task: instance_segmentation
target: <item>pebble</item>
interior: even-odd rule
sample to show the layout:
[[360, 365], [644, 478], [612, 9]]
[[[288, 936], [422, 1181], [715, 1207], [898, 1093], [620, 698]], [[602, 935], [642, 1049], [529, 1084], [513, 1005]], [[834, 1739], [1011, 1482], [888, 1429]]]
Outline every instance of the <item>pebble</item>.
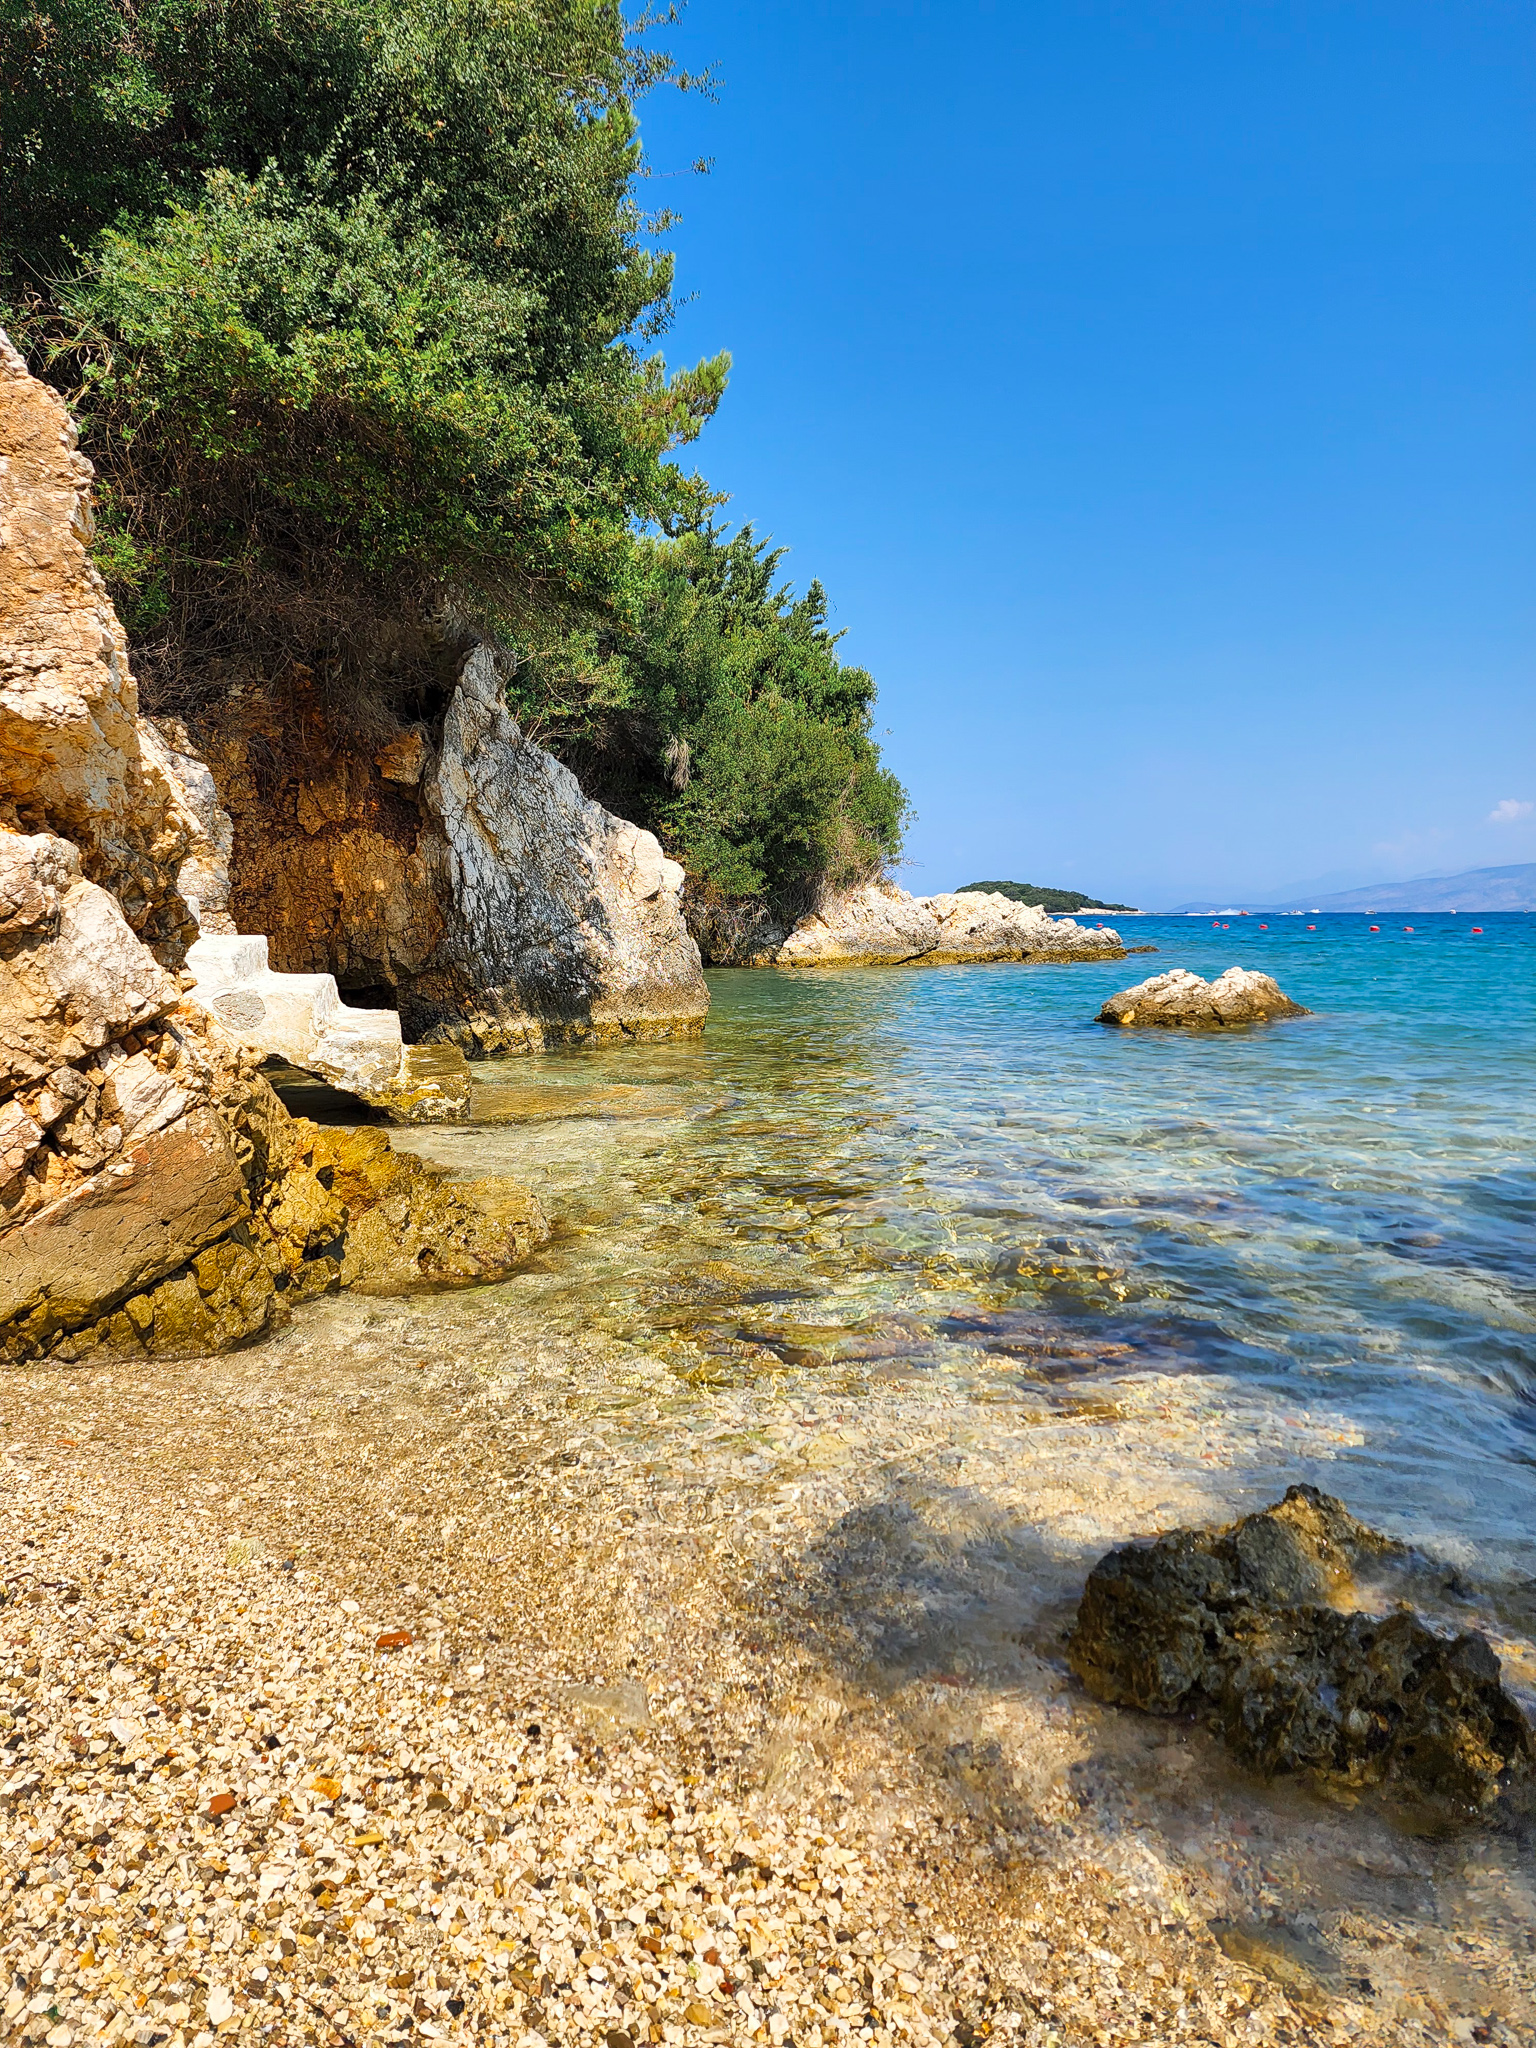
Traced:
[[[573, 1412], [571, 1382], [542, 1409], [531, 1392], [508, 1417], [480, 1384], [379, 1359], [365, 1399], [353, 1359], [263, 1352], [120, 1373], [37, 1369], [14, 1380], [0, 1491], [0, 1953], [12, 2039], [208, 2048], [218, 2039], [345, 2048], [366, 2040], [621, 2048], [725, 2041], [814, 2048], [1001, 2041], [1031, 2048], [1444, 2041], [1444, 2018], [1412, 2000], [1383, 2021], [1359, 1998], [1316, 2012], [1219, 1951], [1170, 1859], [1097, 1831], [1092, 1798], [1048, 1787], [1011, 1818], [984, 1797], [986, 1729], [959, 1683], [914, 1683], [896, 1706], [858, 1688], [801, 1611], [783, 1552], [702, 1511], [676, 1463], [643, 1482]], [[1033, 1738], [1054, 1758], [1063, 1738], [1042, 1710]], [[1489, 2041], [1523, 2040], [1506, 2019], [1477, 2016]], [[832, 1496], [800, 1496], [797, 1513], [823, 1515]]]

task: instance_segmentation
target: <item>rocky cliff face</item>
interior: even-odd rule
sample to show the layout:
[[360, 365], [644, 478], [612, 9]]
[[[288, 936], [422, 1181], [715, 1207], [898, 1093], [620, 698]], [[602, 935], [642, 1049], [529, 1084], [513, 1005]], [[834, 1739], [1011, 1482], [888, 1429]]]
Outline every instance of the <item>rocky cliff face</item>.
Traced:
[[57, 834], [76, 848], [83, 878], [110, 886], [130, 929], [167, 965], [175, 966], [199, 927], [179, 881], [210, 853], [199, 821], [167, 767], [162, 743], [140, 717], [123, 631], [85, 547], [91, 531], [90, 466], [78, 453], [76, 432], [60, 399], [31, 376], [5, 336], [0, 333], [0, 822], [19, 832]]
[[284, 703], [252, 693], [187, 741], [206, 757], [234, 827], [231, 903], [238, 928], [267, 932], [273, 968], [292, 973], [330, 972], [353, 999], [398, 1007], [407, 1039], [450, 1040], [472, 1055], [697, 1035], [709, 1005], [699, 955], [681, 914], [683, 875], [654, 838], [585, 798], [570, 771], [525, 738], [507, 711], [504, 689], [490, 650], [474, 646], [450, 676], [441, 716], [373, 748], [299, 680]]
[[944, 964], [1011, 960], [1050, 961], [1119, 959], [1125, 952], [1118, 933], [1108, 928], [1089, 928], [994, 893], [963, 892], [918, 899], [889, 882], [874, 882], [803, 919], [772, 957], [781, 966]]
[[140, 718], [121, 629], [87, 556], [89, 476], [64, 409], [0, 338], [0, 1359], [78, 1355], [98, 1345], [182, 1354], [222, 1348], [260, 1333], [305, 1296], [338, 1284], [407, 1285], [493, 1277], [510, 1269], [548, 1230], [533, 1199], [503, 1184], [451, 1187], [372, 1131], [328, 1133], [290, 1117], [256, 1070], [261, 1056], [236, 1043], [186, 991], [194, 976], [182, 967], [201, 912], [210, 927], [224, 920], [218, 822], [195, 768]]

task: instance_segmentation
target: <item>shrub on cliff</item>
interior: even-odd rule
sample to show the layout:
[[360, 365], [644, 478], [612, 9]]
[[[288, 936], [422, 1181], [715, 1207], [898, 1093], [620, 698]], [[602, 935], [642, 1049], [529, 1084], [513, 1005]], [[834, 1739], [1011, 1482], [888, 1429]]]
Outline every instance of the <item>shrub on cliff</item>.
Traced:
[[454, 594], [493, 626], [605, 601], [628, 566], [631, 521], [670, 516], [695, 495], [666, 450], [694, 435], [724, 389], [725, 357], [671, 378], [635, 341], [667, 318], [671, 258], [648, 251], [632, 187], [639, 154], [631, 98], [668, 67], [627, 49], [618, 8], [577, 0], [182, 0], [26, 0], [5, 19], [4, 69], [22, 88], [7, 104], [0, 248], [24, 336], [74, 375], [116, 551], [107, 554], [137, 638], [205, 650], [245, 628], [312, 654], [316, 632], [344, 638], [348, 595], [361, 616], [402, 587]]
[[786, 550], [768, 548], [747, 525], [728, 538], [707, 520], [673, 537], [640, 542], [625, 608], [629, 622], [582, 644], [589, 661], [573, 669], [568, 641], [549, 659], [526, 662], [513, 683], [513, 705], [526, 725], [576, 765], [585, 785], [613, 808], [655, 830], [686, 864], [696, 887], [718, 898], [763, 897], [782, 920], [797, 917], [821, 890], [865, 880], [898, 853], [907, 798], [896, 778], [883, 768], [869, 731], [876, 684], [866, 670], [839, 661], [822, 586], [813, 581], [802, 598], [776, 580]]
[[46, 375], [67, 385], [99, 474], [97, 553], [124, 617], [151, 707], [193, 713], [230, 683], [300, 673], [361, 718], [390, 674], [410, 717], [430, 711], [444, 640], [466, 622], [519, 651], [513, 703], [609, 803], [657, 829], [710, 889], [801, 908], [824, 880], [856, 879], [896, 851], [904, 799], [869, 738], [870, 677], [837, 661], [818, 587], [799, 600], [773, 588], [778, 556], [708, 527], [716, 496], [670, 458], [701, 429], [725, 388], [726, 356], [671, 375], [648, 348], [669, 321], [672, 264], [637, 202], [636, 97], [660, 81], [689, 82], [628, 31], [615, 0], [12, 0], [0, 15], [0, 314]]

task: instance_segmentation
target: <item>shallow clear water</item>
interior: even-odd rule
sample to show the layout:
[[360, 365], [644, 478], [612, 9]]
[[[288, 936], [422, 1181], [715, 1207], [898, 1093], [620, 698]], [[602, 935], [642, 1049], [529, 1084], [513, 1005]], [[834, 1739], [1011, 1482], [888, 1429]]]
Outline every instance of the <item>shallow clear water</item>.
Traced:
[[[1364, 918], [1127, 919], [1125, 937], [1160, 950], [1119, 963], [713, 974], [710, 1026], [701, 1043], [502, 1063], [477, 1074], [536, 1093], [507, 1126], [428, 1134], [421, 1148], [467, 1172], [538, 1170], [567, 1232], [521, 1289], [549, 1327], [603, 1332], [662, 1357], [687, 1383], [721, 1385], [783, 1371], [837, 1376], [850, 1393], [871, 1374], [927, 1376], [961, 1389], [1082, 1397], [1095, 1381], [1148, 1371], [1214, 1374], [1298, 1424], [1326, 1416], [1332, 1448], [1321, 1479], [1362, 1514], [1496, 1572], [1536, 1569], [1536, 916], [1398, 918], [1373, 934]], [[1102, 999], [1134, 979], [1178, 964], [1210, 976], [1234, 962], [1263, 967], [1315, 1014], [1280, 1025], [1216, 1035], [1108, 1030], [1092, 1022]]]
[[[1199, 1731], [1098, 1707], [1067, 1676], [1063, 1638], [1088, 1569], [1111, 1543], [1181, 1525], [1221, 1523], [1308, 1479], [1456, 1570], [1424, 1581], [1423, 1603], [1440, 1626], [1485, 1628], [1515, 1689], [1536, 1704], [1536, 917], [1402, 919], [1373, 935], [1366, 919], [1130, 920], [1125, 937], [1160, 950], [1117, 963], [715, 974], [703, 1041], [479, 1066], [475, 1125], [395, 1135], [458, 1173], [511, 1173], [537, 1186], [557, 1227], [549, 1247], [504, 1285], [402, 1301], [315, 1303], [284, 1340], [297, 1370], [314, 1349], [347, 1356], [363, 1385], [381, 1354], [469, 1371], [521, 1424], [522, 1461], [501, 1479], [507, 1504], [551, 1487], [575, 1528], [625, 1502], [633, 1545], [699, 1542], [720, 1600], [761, 1635], [898, 1715], [955, 1796], [1048, 1858], [1090, 1855], [1179, 1914], [1289, 1916], [1353, 1955], [1387, 2036], [1419, 1998], [1469, 2013], [1500, 2012], [1522, 2042], [1536, 2001], [1536, 1843], [1523, 1826], [1420, 1837], [1371, 1800], [1246, 1777]], [[1214, 975], [1234, 962], [1266, 968], [1312, 1016], [1218, 1035], [1112, 1030], [1092, 1021], [1107, 994], [1172, 965]], [[636, 1671], [665, 1668], [665, 1607], [634, 1615]]]

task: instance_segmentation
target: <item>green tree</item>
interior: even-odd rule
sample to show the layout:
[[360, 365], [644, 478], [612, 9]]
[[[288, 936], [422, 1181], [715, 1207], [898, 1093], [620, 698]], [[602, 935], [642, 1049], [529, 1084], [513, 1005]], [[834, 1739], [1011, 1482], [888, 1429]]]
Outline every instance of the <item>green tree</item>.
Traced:
[[489, 632], [511, 655], [513, 707], [605, 800], [658, 830], [714, 899], [755, 898], [792, 917], [828, 883], [859, 879], [896, 852], [906, 800], [869, 737], [873, 679], [838, 660], [820, 585], [800, 597], [776, 584], [782, 553], [709, 524], [722, 499], [676, 461], [721, 400], [729, 358], [670, 373], [653, 347], [671, 319], [672, 259], [658, 244], [669, 222], [641, 212], [637, 100], [660, 82], [691, 83], [627, 27], [617, 0], [0, 0], [0, 315], [43, 372], [68, 389], [98, 474], [98, 549], [152, 706], [195, 714], [237, 681], [271, 687], [296, 668], [354, 717], [429, 716], [467, 633]]
[[[630, 49], [619, 9], [603, 0], [56, 0], [10, 0], [0, 55], [22, 88], [6, 105], [0, 243], [13, 319], [35, 351], [73, 375], [117, 546], [110, 559], [141, 629], [159, 615], [176, 642], [202, 644], [264, 604], [263, 631], [312, 642], [314, 563], [331, 557], [350, 566], [357, 611], [377, 606], [381, 583], [454, 598], [491, 627], [609, 601], [628, 566], [632, 521], [672, 518], [697, 495], [667, 452], [695, 435], [725, 387], [725, 357], [672, 377], [640, 345], [668, 319], [672, 260], [650, 249], [633, 190], [639, 155], [633, 96], [670, 72], [665, 58]], [[318, 612], [336, 611], [345, 577], [322, 577]]]
[[656, 829], [688, 867], [697, 887], [723, 897], [764, 897], [782, 920], [798, 916], [822, 889], [864, 880], [898, 853], [907, 800], [896, 778], [883, 768], [869, 730], [876, 683], [865, 669], [840, 662], [823, 587], [813, 580], [802, 598], [776, 580], [785, 552], [759, 541], [749, 524], [730, 537], [705, 521], [673, 538], [644, 541], [636, 549], [628, 631], [588, 640], [579, 672], [560, 661], [529, 663], [513, 687], [514, 706], [533, 730], [545, 730], [606, 802]]

